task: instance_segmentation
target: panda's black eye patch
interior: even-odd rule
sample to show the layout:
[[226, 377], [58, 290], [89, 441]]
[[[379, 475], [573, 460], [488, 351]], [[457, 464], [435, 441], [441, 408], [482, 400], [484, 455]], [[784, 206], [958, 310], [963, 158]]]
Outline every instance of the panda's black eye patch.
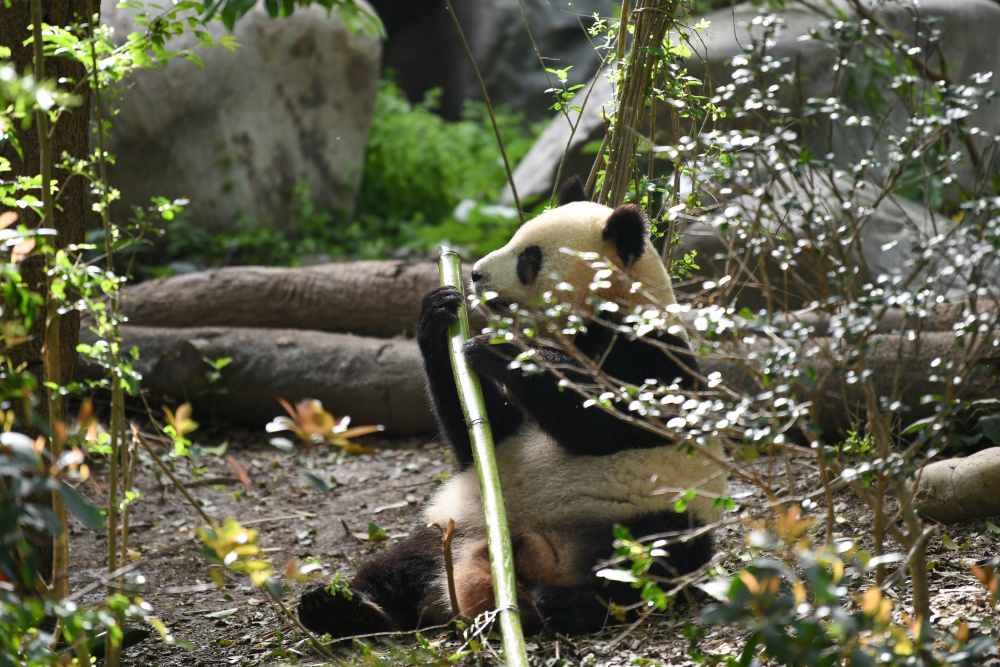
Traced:
[[518, 278], [523, 284], [528, 285], [534, 283], [540, 271], [542, 259], [542, 252], [540, 247], [536, 245], [532, 245], [525, 248], [519, 255], [516, 268]]

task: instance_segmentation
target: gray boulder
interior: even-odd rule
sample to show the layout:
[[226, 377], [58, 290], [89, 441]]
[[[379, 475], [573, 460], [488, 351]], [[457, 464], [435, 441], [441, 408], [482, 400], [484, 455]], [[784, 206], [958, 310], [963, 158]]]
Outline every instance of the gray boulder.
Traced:
[[[675, 249], [675, 258], [695, 250], [699, 276], [718, 282], [721, 276], [732, 275], [730, 296], [741, 306], [766, 307], [765, 292], [777, 300], [771, 304], [789, 310], [832, 295], [825, 274], [839, 264], [857, 272], [853, 283], [879, 285], [887, 278], [899, 276], [914, 290], [922, 283], [951, 300], [966, 298], [977, 285], [991, 288], [1000, 283], [1000, 267], [994, 256], [972, 257], [969, 246], [962, 247], [965, 258], [953, 256], [957, 251], [930, 240], [947, 238], [956, 226], [953, 220], [900, 197], [882, 197], [879, 187], [843, 176], [805, 170], [796, 178], [786, 173], [721, 205], [712, 220], [690, 223], [683, 230], [683, 244]], [[928, 249], [922, 253], [913, 251], [917, 245]]]
[[[928, 60], [933, 69], [946, 72], [951, 82], [966, 83], [972, 75], [997, 69], [1000, 64], [1000, 42], [993, 37], [1000, 31], [1000, 6], [992, 0], [923, 0], [915, 7], [907, 3], [888, 2], [874, 10], [878, 19], [913, 44], [922, 44], [916, 33], [911, 12], [938, 19], [941, 32], [940, 49]], [[783, 72], [798, 70], [800, 83], [780, 86], [774, 94], [781, 104], [795, 111], [808, 99], [839, 98], [860, 113], [873, 113], [859, 100], [848, 100], [845, 95], [846, 76], [833, 70], [836, 55], [824, 42], [805, 38], [813, 29], [823, 33], [823, 23], [830, 19], [801, 4], [791, 1], [780, 14], [785, 24], [768, 54], [777, 59], [787, 59]], [[515, 170], [514, 181], [521, 199], [551, 193], [564, 150], [570, 146], [563, 174], [589, 173], [594, 156], [581, 154], [583, 145], [604, 137], [604, 125], [600, 117], [600, 105], [611, 103], [611, 86], [601, 78], [575, 135], [565, 118], [556, 117]], [[732, 81], [731, 59], [744, 53], [744, 46], [762, 35], [760, 25], [745, 30], [762, 10], [748, 2], [705, 15], [711, 26], [694, 41], [697, 53], [690, 61], [691, 75], [704, 78], [703, 60], [716, 87]], [[872, 128], [835, 128], [829, 138], [824, 127], [807, 133], [806, 138], [819, 154], [832, 151], [841, 165], [857, 160], [871, 144]], [[1000, 116], [993, 107], [983, 107], [964, 120], [969, 126], [982, 128], [989, 137], [1000, 133]], [[905, 125], [906, 113], [899, 107], [892, 113], [888, 127]], [[972, 169], [967, 165], [959, 170], [959, 180], [966, 184], [972, 181]], [[983, 84], [991, 91], [1000, 91], [1000, 75]], [[844, 0], [835, 0], [836, 7], [851, 16], [855, 13]], [[858, 72], [855, 83], [862, 88], [870, 81], [863, 72]], [[876, 147], [883, 162], [888, 150], [884, 142]], [[858, 62], [860, 53], [849, 53], [846, 60]], [[658, 143], [672, 143], [677, 138], [659, 137]], [[739, 121], [744, 128], [753, 122], [747, 119]], [[511, 201], [509, 190], [504, 193], [504, 201]]]
[[[581, 25], [590, 27], [594, 12], [609, 18], [620, 3], [609, 0], [580, 0], [556, 2], [549, 0], [453, 0], [453, 5], [493, 103], [526, 113], [529, 119], [545, 118], [552, 103], [551, 96], [544, 93], [551, 85], [532, 43], [532, 37], [548, 68], [574, 67], [570, 72], [570, 84], [587, 82], [599, 66], [601, 59]], [[401, 86], [413, 99], [420, 99], [424, 91], [432, 87], [442, 87], [442, 113], [451, 119], [458, 116], [466, 99], [482, 99], [480, 88], [456, 31], [444, 0], [371, 0], [385, 23], [388, 36], [385, 54], [385, 67], [394, 71]], [[531, 38], [525, 27], [525, 21], [531, 29]]]
[[[124, 196], [114, 213], [120, 219], [131, 205], [148, 206], [151, 196], [190, 199], [187, 214], [193, 225], [210, 230], [225, 229], [242, 215], [257, 224], [289, 225], [292, 190], [298, 181], [308, 184], [312, 199], [350, 214], [361, 177], [366, 141], [374, 110], [380, 67], [381, 41], [366, 34], [351, 34], [336, 13], [330, 14], [319, 6], [298, 9], [290, 18], [271, 19], [260, 4], [236, 24], [234, 38], [242, 45], [234, 52], [219, 48], [198, 51], [205, 68], [178, 57], [161, 69], [138, 72], [122, 85], [126, 89], [115, 116], [108, 149], [118, 157], [108, 179]], [[114, 27], [114, 40], [120, 44], [136, 29], [133, 10], [115, 8], [115, 3], [105, 0], [101, 8], [104, 22]], [[197, 37], [186, 35], [169, 43], [170, 48], [189, 48], [197, 45]], [[220, 22], [208, 28], [216, 40], [227, 33]]]

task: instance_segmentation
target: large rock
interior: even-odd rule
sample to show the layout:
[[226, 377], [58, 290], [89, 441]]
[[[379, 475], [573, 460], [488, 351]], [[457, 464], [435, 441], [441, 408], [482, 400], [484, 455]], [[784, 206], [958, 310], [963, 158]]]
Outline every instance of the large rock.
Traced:
[[[570, 72], [570, 84], [587, 82], [600, 65], [601, 59], [581, 25], [590, 27], [594, 12], [609, 18], [620, 3], [609, 0], [576, 0], [572, 3], [546, 0], [454, 0], [453, 4], [493, 103], [526, 113], [530, 119], [544, 118], [552, 102], [552, 96], [543, 92], [552, 86], [525, 27], [526, 21], [547, 68], [574, 67]], [[402, 88], [418, 100], [429, 87], [442, 87], [442, 110], [447, 117], [458, 117], [465, 99], [482, 99], [480, 88], [458, 36], [444, 0], [371, 0], [386, 25], [387, 35], [385, 67], [394, 71]]]
[[944, 523], [952, 523], [995, 516], [1000, 513], [1000, 447], [992, 447], [963, 458], [953, 458], [928, 464], [919, 471], [916, 479], [907, 485], [914, 494], [914, 507], [923, 515]]
[[[124, 194], [116, 213], [120, 218], [130, 205], [148, 206], [152, 195], [191, 199], [187, 211], [191, 223], [206, 230], [225, 228], [241, 215], [262, 224], [289, 225], [292, 189], [298, 181], [308, 183], [313, 199], [350, 214], [361, 176], [366, 140], [374, 110], [379, 75], [381, 43], [367, 34], [351, 34], [337, 15], [317, 6], [299, 9], [289, 18], [271, 19], [259, 5], [237, 23], [234, 36], [241, 45], [234, 53], [222, 48], [197, 51], [205, 67], [175, 57], [164, 69], [138, 72], [122, 84], [127, 88], [113, 125], [109, 150], [118, 156], [108, 180]], [[132, 9], [117, 9], [114, 2], [103, 1], [102, 18], [115, 29], [114, 40], [120, 44], [137, 29]], [[168, 43], [172, 49], [196, 46], [198, 39], [189, 34]], [[217, 39], [227, 33], [218, 21], [207, 30]]]
[[[889, 2], [875, 10], [878, 19], [913, 44], [917, 44], [912, 12], [939, 19], [935, 25], [941, 28], [940, 51], [929, 60], [934, 70], [946, 72], [952, 83], [967, 83], [973, 74], [995, 70], [1000, 66], [1000, 42], [994, 37], [1000, 29], [1000, 6], [992, 0], [921, 0], [918, 6]], [[799, 72], [796, 85], [781, 84], [773, 94], [781, 104], [795, 111], [808, 99], [839, 98], [859, 113], [875, 115], [878, 110], [866, 109], [862, 101], [844, 94], [850, 78], [833, 67], [838, 56], [822, 39], [807, 39], [811, 31], [827, 34], [822, 25], [830, 19], [798, 3], [790, 2], [780, 14], [785, 25], [767, 54], [785, 62], [781, 73]], [[600, 117], [600, 105], [608, 103], [611, 97], [610, 85], [602, 81], [591, 97], [582, 122], [570, 143], [571, 128], [564, 118], [556, 116], [530, 152], [518, 165], [513, 176], [521, 199], [551, 192], [564, 147], [571, 145], [564, 174], [588, 173], [594, 157], [581, 154], [582, 146], [604, 136], [604, 125]], [[706, 62], [715, 87], [732, 82], [731, 59], [744, 53], [744, 47], [762, 36], [759, 24], [748, 33], [746, 29], [762, 9], [747, 2], [705, 15], [711, 26], [693, 42], [698, 52], [688, 64], [692, 75], [703, 79]], [[857, 161], [869, 146], [874, 128], [835, 126], [829, 138], [825, 127], [809, 132], [810, 143], [819, 151], [832, 150], [841, 165]], [[983, 107], [965, 120], [969, 127], [981, 127], [989, 137], [1000, 133], [1000, 116], [993, 107]], [[907, 118], [904, 109], [897, 105], [886, 127], [903, 127]], [[968, 162], [959, 171], [960, 181], [967, 185], [974, 175]], [[852, 85], [864, 89], [870, 81], [861, 67]], [[1000, 75], [983, 84], [992, 91], [1000, 91]], [[875, 146], [884, 164], [887, 143], [884, 139]], [[842, 0], [835, 0], [837, 8], [853, 16], [852, 8]], [[859, 64], [862, 54], [852, 51], [846, 59]], [[672, 143], [672, 138], [660, 136], [659, 143]], [[502, 196], [510, 202], [509, 189]], [[886, 90], [887, 104], [892, 94]], [[742, 120], [744, 128], [751, 121]]]
[[[783, 308], [798, 308], [811, 301], [822, 301], [840, 288], [828, 285], [826, 273], [838, 264], [856, 271], [854, 285], [879, 284], [883, 276], [914, 276], [913, 287], [925, 282], [936, 292], [954, 300], [969, 296], [971, 264], [951, 268], [951, 250], [938, 250], [930, 240], [940, 234], [947, 235], [955, 226], [952, 220], [911, 201], [896, 197], [882, 197], [877, 186], [845, 177], [836, 178], [827, 173], [804, 170], [797, 178], [784, 174], [747, 194], [734, 197], [711, 221], [690, 223], [684, 228], [683, 245], [676, 248], [675, 258], [694, 249], [700, 275], [715, 280], [729, 273], [742, 287], [733, 286], [732, 295], [740, 306], [759, 308], [767, 305], [766, 292]], [[1000, 267], [996, 258], [984, 257], [975, 262], [978, 285], [995, 285], [1000, 279]], [[914, 251], [918, 244], [930, 249], [925, 255]]]

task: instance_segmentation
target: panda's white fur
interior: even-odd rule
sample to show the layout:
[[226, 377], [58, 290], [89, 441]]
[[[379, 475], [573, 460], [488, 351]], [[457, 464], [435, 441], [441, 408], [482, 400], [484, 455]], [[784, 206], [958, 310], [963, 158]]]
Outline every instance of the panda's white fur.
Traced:
[[[543, 574], [552, 583], [571, 585], [573, 580], [558, 570], [558, 562], [574, 573], [579, 566], [574, 529], [580, 522], [598, 520], [610, 523], [625, 523], [639, 516], [672, 510], [678, 498], [692, 488], [698, 492], [686, 505], [702, 525], [714, 524], [722, 517], [721, 505], [712, 501], [727, 494], [726, 472], [710, 458], [697, 451], [690, 456], [672, 443], [653, 449], [631, 449], [604, 456], [572, 455], [530, 421], [513, 437], [496, 444], [496, 455], [508, 518], [527, 534], [542, 536], [553, 552], [550, 571]], [[423, 512], [424, 523], [445, 526], [453, 519], [458, 530], [453, 541], [456, 581], [483, 571], [487, 564], [481, 561], [473, 545], [486, 543], [486, 528], [477, 473], [472, 467], [450, 477], [427, 503]], [[436, 623], [449, 620], [447, 576], [442, 568], [435, 585], [438, 591]], [[490, 597], [463, 611], [474, 616], [493, 604]], [[710, 452], [721, 461], [725, 454], [718, 443]]]
[[[515, 436], [497, 444], [496, 456], [508, 512], [524, 523], [537, 524], [541, 527], [571, 525], [582, 519], [604, 519], [622, 522], [643, 514], [667, 510], [673, 507], [680, 495], [693, 488], [700, 492], [686, 505], [702, 524], [711, 524], [721, 519], [721, 509], [712, 501], [726, 492], [726, 475], [712, 459], [696, 452], [690, 456], [672, 444], [645, 450], [627, 450], [602, 456], [571, 455], [533, 422], [527, 422]], [[451, 518], [465, 531], [483, 531], [484, 517], [480, 504], [480, 489], [475, 469], [467, 469], [450, 477], [428, 502], [423, 511], [425, 522], [446, 525]], [[721, 459], [723, 452], [716, 444], [711, 452]]]
[[[562, 633], [593, 630], [604, 624], [605, 610], [594, 601], [604, 586], [593, 574], [598, 560], [612, 555], [610, 526], [618, 523], [655, 533], [713, 524], [722, 516], [717, 501], [727, 490], [721, 446], [689, 452], [594, 408], [585, 409], [577, 395], [559, 390], [554, 379], [529, 378], [512, 369], [482, 337], [466, 345], [465, 356], [480, 373], [496, 440], [495, 446], [515, 553], [522, 619], [533, 630], [545, 624]], [[651, 305], [663, 309], [676, 304], [669, 276], [649, 240], [648, 221], [636, 207], [610, 208], [586, 201], [573, 201], [548, 211], [522, 226], [507, 245], [480, 260], [473, 268], [474, 291], [498, 304], [532, 305], [563, 281], [573, 288], [557, 294], [579, 308], [586, 308], [595, 269], [563, 248], [604, 257], [620, 268], [595, 293], [626, 307]], [[451, 445], [459, 467], [430, 499], [421, 513], [424, 525], [456, 523], [453, 541], [454, 577], [460, 613], [471, 617], [494, 606], [479, 484], [446, 353], [443, 331], [461, 301], [457, 292], [440, 289], [428, 295], [417, 331], [430, 393], [444, 441]], [[400, 543], [362, 563], [350, 585], [355, 594], [349, 598], [318, 590], [304, 596], [298, 614], [308, 628], [341, 635], [446, 622], [452, 615], [438, 532], [422, 527]], [[636, 385], [653, 376], [669, 385], [672, 373], [697, 364], [638, 341], [622, 341], [596, 323], [576, 339], [581, 353], [585, 344], [607, 351], [601, 362], [630, 376]], [[698, 567], [710, 557], [711, 540], [703, 535], [690, 544], [674, 543], [682, 573]], [[663, 334], [674, 350], [687, 350], [688, 340], [676, 319]], [[692, 488], [697, 492], [682, 516], [673, 512], [677, 498]]]

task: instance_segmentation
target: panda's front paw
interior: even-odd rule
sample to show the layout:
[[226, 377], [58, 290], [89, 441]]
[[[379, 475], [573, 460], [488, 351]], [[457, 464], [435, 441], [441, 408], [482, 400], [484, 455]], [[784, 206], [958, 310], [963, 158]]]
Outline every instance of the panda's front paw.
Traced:
[[392, 621], [378, 605], [364, 599], [360, 592], [337, 590], [334, 594], [326, 587], [317, 587], [304, 593], [298, 605], [298, 617], [306, 628], [319, 635], [328, 634], [335, 638], [389, 631], [396, 629]]
[[481, 375], [495, 379], [502, 380], [509, 372], [509, 363], [518, 356], [521, 350], [514, 345], [507, 343], [489, 344], [489, 337], [485, 335], [478, 335], [467, 341], [463, 347], [463, 353], [471, 368]]
[[450, 286], [440, 286], [428, 293], [423, 300], [421, 313], [415, 331], [415, 337], [421, 348], [426, 349], [430, 346], [443, 344], [446, 331], [449, 325], [458, 315], [458, 311], [462, 304], [462, 295], [457, 288]]

